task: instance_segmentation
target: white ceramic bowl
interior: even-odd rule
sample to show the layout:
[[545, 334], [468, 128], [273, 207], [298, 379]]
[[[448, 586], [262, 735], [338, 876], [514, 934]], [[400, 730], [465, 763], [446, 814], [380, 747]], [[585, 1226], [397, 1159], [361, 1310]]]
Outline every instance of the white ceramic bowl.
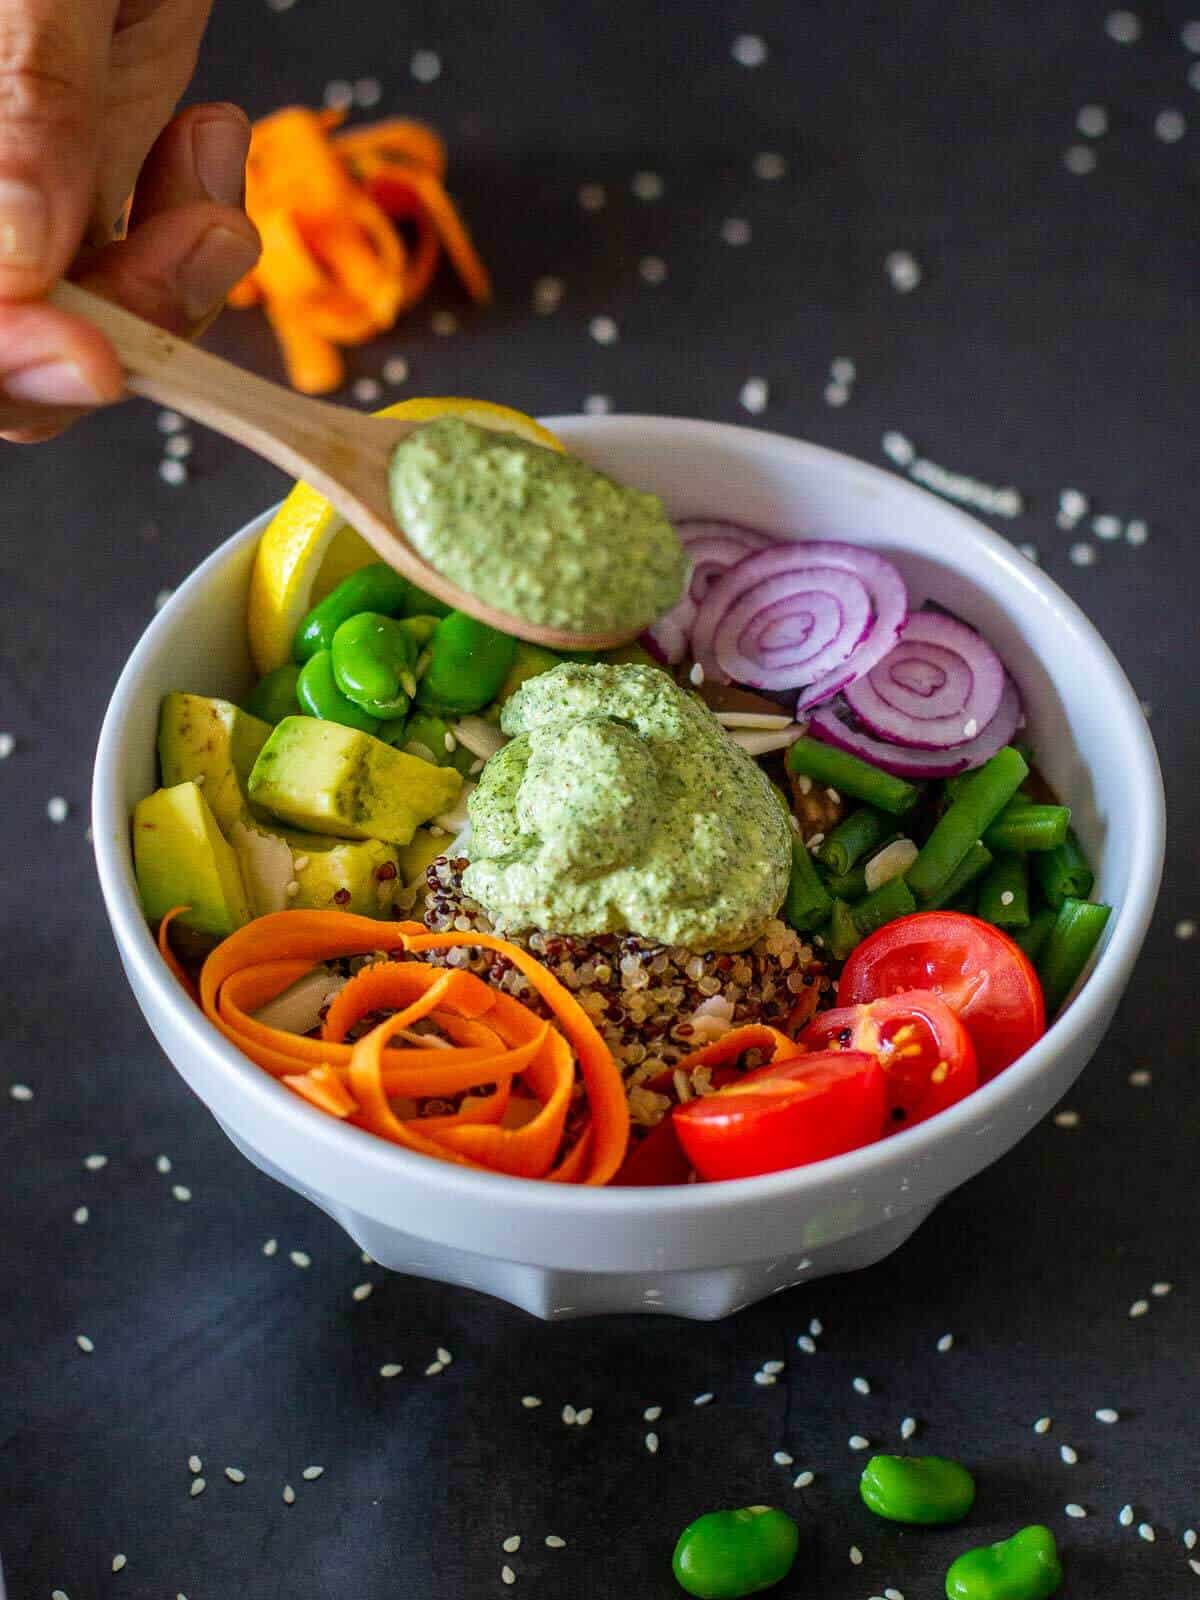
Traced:
[[128, 821], [134, 803], [156, 785], [155, 736], [160, 699], [175, 688], [239, 698], [252, 680], [244, 633], [244, 602], [253, 551], [266, 514], [223, 545], [185, 582], [148, 628], [117, 684], [99, 739], [93, 801], [95, 849], [103, 892], [128, 979], [154, 1033], [176, 1068], [251, 1162], [325, 1209], [376, 1261], [393, 1270], [482, 1289], [544, 1318], [633, 1310], [713, 1319], [801, 1281], [871, 1264], [903, 1243], [943, 1196], [1004, 1153], [1061, 1097], [1096, 1050], [1126, 985], [1153, 911], [1163, 855], [1163, 799], [1155, 753], [1140, 706], [1114, 657], [1079, 609], [1040, 571], [977, 521], [890, 474], [827, 450], [764, 432], [667, 418], [550, 419], [568, 447], [622, 479], [661, 494], [673, 513], [733, 518], [786, 536], [805, 534], [864, 542], [887, 553], [903, 571], [917, 601], [930, 595], [977, 626], [999, 650], [1020, 685], [1040, 766], [1067, 802], [1098, 874], [1098, 895], [1116, 907], [1092, 973], [1066, 1013], [1027, 1055], [980, 1091], [929, 1122], [852, 1154], [800, 1169], [737, 1182], [662, 1189], [581, 1189], [481, 1174], [424, 1159], [316, 1112], [241, 1055], [185, 998], [161, 962], [139, 908], [131, 862]]

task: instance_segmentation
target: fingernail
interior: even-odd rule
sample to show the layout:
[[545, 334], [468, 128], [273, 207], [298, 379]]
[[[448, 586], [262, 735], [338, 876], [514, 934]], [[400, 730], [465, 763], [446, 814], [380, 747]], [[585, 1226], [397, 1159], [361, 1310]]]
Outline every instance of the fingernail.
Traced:
[[43, 195], [37, 188], [17, 180], [0, 178], [0, 267], [32, 269], [41, 266], [46, 253], [49, 227], [48, 209]]
[[211, 199], [223, 205], [241, 206], [243, 196], [245, 165], [249, 141], [249, 131], [245, 123], [230, 116], [212, 116], [197, 123], [193, 130], [193, 154], [198, 177]]
[[199, 321], [222, 301], [231, 289], [254, 265], [258, 257], [258, 247], [243, 235], [223, 226], [211, 227], [177, 269], [176, 281], [181, 307], [190, 321]]
[[100, 404], [106, 397], [97, 392], [87, 380], [79, 366], [67, 360], [53, 360], [4, 375], [0, 382], [7, 397], [14, 400], [42, 405], [89, 406]]

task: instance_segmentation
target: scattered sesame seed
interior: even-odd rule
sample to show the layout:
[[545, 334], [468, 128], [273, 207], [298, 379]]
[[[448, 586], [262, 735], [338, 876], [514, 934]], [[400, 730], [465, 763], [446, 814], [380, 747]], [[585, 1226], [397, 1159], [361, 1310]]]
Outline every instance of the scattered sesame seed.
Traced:
[[850, 1435], [848, 1442], [849, 1448], [855, 1451], [861, 1451], [870, 1448], [870, 1440], [863, 1436], [858, 1434]]
[[439, 1346], [435, 1351], [435, 1355], [438, 1361], [445, 1366], [452, 1364], [454, 1358], [452, 1354], [444, 1347]]
[[192, 1191], [185, 1185], [177, 1184], [172, 1186], [172, 1195], [178, 1202], [185, 1203], [189, 1202], [192, 1197]]
[[74, 1210], [73, 1215], [73, 1221], [79, 1225], [87, 1224], [90, 1215], [89, 1208], [85, 1205], [81, 1205]]
[[1060, 491], [1059, 500], [1059, 506], [1063, 514], [1077, 521], [1088, 511], [1088, 500], [1080, 491], [1074, 488], [1068, 487]]
[[589, 183], [581, 186], [577, 192], [577, 198], [579, 206], [586, 211], [594, 213], [604, 208], [607, 202], [607, 191], [603, 185], [596, 183]]
[[91, 1338], [85, 1334], [78, 1334], [76, 1337], [76, 1342], [79, 1349], [85, 1353], [93, 1353], [95, 1348], [94, 1344]]
[[1094, 171], [1097, 165], [1097, 156], [1093, 149], [1085, 145], [1076, 144], [1068, 147], [1063, 158], [1066, 169], [1072, 174], [1078, 176], [1087, 175]]
[[1126, 542], [1133, 547], [1141, 547], [1147, 543], [1149, 536], [1148, 525], [1145, 520], [1140, 518], [1130, 520], [1125, 529]]
[[936, 1348], [939, 1353], [945, 1353], [951, 1350], [954, 1345], [954, 1335], [950, 1333], [945, 1333], [937, 1341]]
[[1115, 42], [1126, 44], [1137, 42], [1141, 34], [1142, 27], [1140, 18], [1133, 12], [1126, 10], [1116, 10], [1107, 17], [1104, 25], [1106, 33]]
[[1043, 1435], [1049, 1432], [1052, 1426], [1052, 1419], [1048, 1416], [1043, 1416], [1036, 1420], [1033, 1426], [1033, 1430], [1036, 1434]]
[[47, 802], [46, 811], [48, 817], [51, 822], [59, 824], [65, 821], [69, 813], [69, 805], [65, 798], [58, 796], [54, 796]]
[[1118, 1521], [1121, 1526], [1125, 1527], [1132, 1526], [1134, 1519], [1134, 1511], [1132, 1505], [1127, 1503], [1123, 1506], [1118, 1514]]
[[377, 78], [370, 77], [356, 80], [354, 84], [354, 100], [360, 107], [368, 109], [378, 104], [382, 97], [382, 85]]
[[1088, 1514], [1086, 1510], [1081, 1504], [1072, 1502], [1067, 1504], [1064, 1508], [1065, 1513], [1069, 1518], [1080, 1519], [1085, 1518]]
[[436, 335], [442, 337], [450, 337], [457, 333], [459, 325], [457, 315], [447, 310], [438, 310], [433, 313], [430, 319], [430, 329]]
[[420, 49], [413, 54], [410, 63], [410, 73], [419, 83], [431, 83], [441, 75], [442, 65], [439, 55], [431, 49]]
[[1200, 1576], [1200, 1560], [1194, 1559], [1189, 1559], [1188, 1564], [1189, 1568], [1195, 1575]]
[[343, 110], [349, 108], [353, 101], [353, 88], [350, 82], [343, 80], [331, 80], [325, 87], [323, 94], [323, 100], [326, 107], [336, 110]]
[[553, 1549], [561, 1549], [566, 1547], [566, 1540], [557, 1535], [551, 1534], [546, 1536], [544, 1542], [547, 1547]]
[[169, 437], [164, 443], [164, 455], [169, 459], [184, 460], [192, 454], [193, 448], [193, 442], [189, 434], [181, 434]]
[[355, 400], [363, 404], [373, 403], [381, 397], [382, 387], [378, 381], [369, 377], [364, 377], [355, 381], [352, 387], [352, 393]]
[[864, 1559], [861, 1549], [856, 1545], [852, 1545], [849, 1549], [849, 1559], [851, 1564], [857, 1566], [862, 1564]]
[[751, 34], [741, 34], [734, 39], [731, 46], [731, 55], [738, 64], [747, 68], [755, 68], [764, 64], [768, 56], [768, 48], [764, 40], [759, 36]]
[[24, 1083], [14, 1083], [9, 1090], [10, 1097], [14, 1100], [20, 1102], [30, 1102], [34, 1097], [34, 1090]]
[[433, 1376], [440, 1375], [445, 1369], [444, 1363], [436, 1360], [427, 1365], [424, 1371], [424, 1375], [429, 1376]]
[[1097, 537], [1109, 541], [1118, 539], [1122, 531], [1122, 524], [1120, 519], [1110, 514], [1102, 514], [1092, 519], [1092, 527]]
[[361, 1302], [369, 1298], [373, 1291], [374, 1285], [369, 1282], [364, 1282], [355, 1286], [352, 1291], [352, 1299], [357, 1302]]
[[1077, 1464], [1078, 1460], [1078, 1455], [1076, 1450], [1071, 1446], [1067, 1444], [1063, 1444], [1060, 1448], [1059, 1455], [1064, 1464], [1071, 1465]]
[[1175, 937], [1181, 940], [1191, 940], [1195, 935], [1198, 927], [1194, 919], [1186, 918], [1177, 922], [1174, 929]]
[[890, 1587], [884, 1590], [883, 1600], [905, 1600], [902, 1592], [894, 1588]]
[[775, 181], [785, 177], [787, 170], [787, 161], [783, 155], [772, 152], [761, 152], [755, 156], [752, 167], [754, 177], [764, 181]]
[[752, 377], [744, 382], [739, 393], [739, 402], [744, 409], [752, 414], [760, 414], [766, 409], [769, 399], [769, 387], [767, 381], [760, 377]]
[[711, 1403], [715, 1397], [713, 1393], [707, 1391], [695, 1396], [692, 1402], [693, 1406], [698, 1407], [706, 1406]]
[[534, 1409], [540, 1407], [543, 1402], [539, 1396], [528, 1394], [521, 1397], [521, 1405], [527, 1409]]
[[599, 315], [591, 319], [589, 323], [589, 334], [594, 341], [603, 345], [615, 343], [619, 336], [619, 329], [617, 323], [611, 316]]
[[172, 410], [162, 410], [157, 417], [157, 426], [159, 431], [166, 435], [174, 434], [185, 428], [185, 420], [179, 413]]
[[1138, 1525], [1137, 1530], [1138, 1534], [1145, 1542], [1154, 1543], [1156, 1539], [1155, 1529], [1149, 1523], [1143, 1522]]
[[593, 394], [585, 397], [583, 404], [584, 413], [590, 415], [608, 415], [612, 409], [611, 397], [603, 394]]
[[1165, 1297], [1171, 1293], [1173, 1286], [1169, 1281], [1158, 1281], [1151, 1286], [1151, 1294], [1156, 1297]]
[[1175, 109], [1164, 109], [1157, 114], [1154, 124], [1154, 133], [1160, 141], [1168, 143], [1177, 142], [1183, 138], [1187, 130], [1187, 122], [1182, 113]]
[[978, 723], [976, 719], [972, 718], [966, 722], [963, 728], [964, 737], [968, 739], [975, 737], [978, 732]]
[[1150, 1071], [1145, 1069], [1137, 1069], [1129, 1074], [1128, 1081], [1131, 1086], [1142, 1088], [1150, 1085], [1152, 1081], [1152, 1075]]
[[66, 1592], [60, 1589], [56, 1589], [52, 1591], [51, 1600], [70, 1600], [66, 1593]]
[[201, 1472], [202, 1468], [202, 1460], [197, 1454], [191, 1454], [188, 1459], [187, 1464], [189, 1471], [193, 1474], [197, 1474]]
[[576, 1426], [588, 1426], [594, 1415], [594, 1410], [590, 1407], [586, 1407], [579, 1410], [576, 1415]]
[[659, 1449], [659, 1437], [656, 1432], [650, 1431], [645, 1436], [645, 1447], [649, 1453], [656, 1454]]
[[0, 732], [0, 759], [7, 759], [14, 751], [16, 742], [14, 736], [9, 732]]
[[1096, 555], [1095, 547], [1085, 542], [1077, 542], [1070, 547], [1069, 554], [1070, 561], [1077, 566], [1084, 567], [1095, 565]]
[[785, 1466], [789, 1466], [794, 1465], [794, 1459], [791, 1454], [782, 1450], [774, 1452], [772, 1459], [776, 1465]]
[[693, 686], [699, 687], [703, 684], [705, 677], [703, 666], [698, 661], [692, 667], [689, 673], [689, 679]]
[[158, 473], [161, 479], [170, 486], [180, 486], [186, 482], [189, 476], [187, 467], [184, 462], [169, 457], [159, 462]]
[[775, 1375], [759, 1370], [754, 1375], [754, 1381], [757, 1386], [774, 1386], [778, 1380]]
[[230, 1482], [240, 1485], [246, 1481], [246, 1473], [240, 1468], [227, 1466], [224, 1470], [225, 1475]]
[[1182, 1537], [1182, 1541], [1186, 1549], [1191, 1550], [1195, 1548], [1197, 1544], [1197, 1535], [1195, 1529], [1189, 1528], [1184, 1531]]
[[777, 1375], [782, 1373], [785, 1369], [786, 1363], [781, 1360], [773, 1359], [762, 1363], [761, 1370], [768, 1374]]
[[657, 1422], [661, 1417], [663, 1408], [659, 1405], [654, 1405], [646, 1408], [643, 1412], [643, 1419], [648, 1422]]
[[575, 1424], [577, 1416], [576, 1410], [574, 1406], [570, 1404], [565, 1404], [562, 1409], [561, 1416], [563, 1423], [569, 1426]]
[[161, 611], [172, 598], [174, 591], [168, 588], [165, 588], [158, 591], [154, 598], [153, 605], [155, 612]]
[[912, 463], [916, 454], [915, 448], [907, 437], [894, 430], [890, 430], [882, 436], [882, 452], [898, 466], [906, 467]]
[[802, 1335], [797, 1338], [797, 1347], [806, 1353], [811, 1354], [816, 1353], [816, 1343], [809, 1335]]
[[278, 1247], [278, 1242], [276, 1238], [272, 1237], [267, 1239], [262, 1246], [262, 1254], [267, 1257], [272, 1257], [277, 1253]]
[[507, 1585], [513, 1585], [516, 1581], [516, 1574], [512, 1567], [506, 1564], [501, 1569], [501, 1581]]
[[1066, 1109], [1055, 1114], [1054, 1121], [1055, 1125], [1061, 1128], [1068, 1129], [1076, 1128], [1080, 1122], [1080, 1115], [1076, 1110]]
[[812, 1471], [806, 1469], [797, 1475], [793, 1480], [792, 1488], [804, 1488], [810, 1486], [814, 1481], [815, 1476]]
[[111, 1570], [115, 1573], [122, 1571], [127, 1564], [127, 1558], [123, 1553], [119, 1553], [113, 1556], [111, 1566]]
[[830, 382], [824, 387], [823, 395], [826, 403], [832, 407], [839, 408], [847, 403], [850, 397], [850, 389], [845, 385], [835, 382]]
[[1079, 132], [1089, 138], [1102, 137], [1108, 130], [1108, 114], [1102, 106], [1089, 104], [1080, 108], [1076, 118], [1076, 126]]
[[304, 1468], [301, 1475], [305, 1481], [314, 1481], [318, 1479], [323, 1475], [325, 1468], [320, 1465], [311, 1465]]
[[665, 281], [668, 274], [667, 263], [660, 257], [651, 255], [641, 259], [638, 269], [639, 275], [647, 284], [658, 285]]
[[201, 1476], [197, 1476], [192, 1481], [189, 1488], [189, 1493], [190, 1497], [194, 1498], [203, 1493], [206, 1487], [206, 1479]]
[[1144, 1299], [1138, 1299], [1131, 1304], [1129, 1308], [1128, 1314], [1130, 1318], [1137, 1318], [1145, 1315], [1149, 1310], [1149, 1302]]
[[299, 1250], [294, 1250], [289, 1253], [289, 1258], [293, 1265], [302, 1269], [307, 1269], [311, 1264], [311, 1256], [306, 1252]]
[[720, 230], [721, 239], [728, 245], [737, 247], [746, 245], [751, 241], [752, 231], [750, 223], [744, 218], [731, 217], [723, 220]]
[[865, 1396], [871, 1394], [871, 1386], [869, 1381], [864, 1377], [855, 1377], [852, 1381], [852, 1388], [859, 1394]]
[[830, 367], [830, 373], [833, 380], [838, 383], [848, 385], [855, 381], [857, 374], [856, 364], [851, 358], [839, 357], [832, 360]]
[[290, 1505], [294, 1504], [296, 1497], [294, 1487], [289, 1483], [285, 1483], [282, 1492], [282, 1498], [285, 1504]]
[[1180, 32], [1180, 38], [1184, 48], [1193, 53], [1200, 54], [1200, 22], [1190, 21], [1183, 25]]
[[917, 1420], [910, 1416], [906, 1416], [901, 1422], [899, 1431], [902, 1439], [907, 1440], [911, 1438], [917, 1430]]
[[884, 268], [893, 289], [900, 293], [909, 293], [919, 285], [922, 278], [922, 270], [914, 256], [906, 250], [897, 250], [889, 253], [884, 260]]
[[1105, 1407], [1097, 1410], [1094, 1414], [1097, 1421], [1106, 1424], [1115, 1424], [1119, 1419], [1119, 1415], [1118, 1411], [1112, 1408]]
[[664, 183], [662, 177], [653, 172], [643, 171], [635, 174], [631, 183], [631, 189], [636, 198], [646, 202], [651, 202], [660, 198], [664, 191]]
[[504, 1552], [510, 1554], [514, 1554], [520, 1549], [521, 1543], [521, 1535], [510, 1535], [502, 1541], [501, 1547]]
[[400, 1363], [390, 1362], [382, 1365], [379, 1370], [380, 1376], [386, 1379], [394, 1378], [403, 1372], [403, 1367]]

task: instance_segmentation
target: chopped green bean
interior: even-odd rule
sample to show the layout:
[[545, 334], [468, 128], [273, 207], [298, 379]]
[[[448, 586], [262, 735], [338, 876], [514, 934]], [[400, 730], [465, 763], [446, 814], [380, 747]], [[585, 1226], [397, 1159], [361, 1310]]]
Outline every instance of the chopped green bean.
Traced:
[[1011, 935], [1014, 941], [1031, 961], [1036, 964], [1057, 917], [1057, 912], [1051, 908], [1045, 907], [1033, 914], [1027, 926], [1013, 931]]
[[1047, 1015], [1052, 1017], [1063, 1004], [1091, 955], [1111, 914], [1111, 906], [1068, 898], [1063, 901], [1037, 962], [1037, 971], [1042, 985]]
[[916, 902], [903, 876], [898, 876], [885, 882], [859, 902], [852, 909], [853, 919], [860, 933], [864, 937], [888, 923], [916, 911]]
[[805, 776], [893, 815], [903, 814], [914, 805], [921, 792], [919, 788], [833, 746], [809, 737], [802, 737], [789, 748], [786, 759], [788, 770], [796, 776]]
[[974, 881], [993, 863], [992, 853], [981, 842], [975, 842], [941, 890], [933, 899], [923, 902], [923, 909], [939, 909], [949, 906], [961, 909], [956, 903], [969, 888], [973, 894]]
[[853, 902], [861, 899], [866, 895], [865, 864], [859, 864], [846, 873], [834, 875], [827, 878], [826, 887], [830, 894], [837, 898]]
[[1030, 920], [1028, 884], [1028, 867], [1024, 857], [1017, 854], [999, 855], [980, 884], [977, 905], [978, 915], [995, 926], [1008, 930], [1027, 926]]
[[788, 888], [783, 909], [784, 918], [792, 928], [801, 933], [813, 931], [828, 919], [832, 909], [832, 898], [821, 881], [810, 853], [800, 837], [792, 835], [792, 865]]
[[858, 861], [870, 851], [874, 851], [894, 828], [892, 818], [871, 807], [861, 807], [850, 814], [828, 833], [817, 852], [818, 859], [835, 875], [847, 874]]
[[938, 821], [907, 875], [909, 885], [919, 902], [928, 904], [943, 893], [955, 870], [1009, 801], [1028, 773], [1027, 764], [1017, 751], [1007, 746], [971, 775], [962, 786], [950, 808]]
[[984, 833], [984, 842], [995, 852], [1036, 853], [1050, 851], [1061, 845], [1067, 837], [1071, 813], [1068, 807], [1012, 801]]
[[1083, 853], [1074, 830], [1069, 830], [1063, 842], [1053, 850], [1038, 855], [1031, 864], [1034, 876], [1048, 905], [1058, 910], [1067, 898], [1086, 900], [1094, 886], [1094, 876]]
[[830, 920], [825, 929], [825, 935], [827, 946], [835, 960], [845, 960], [861, 940], [861, 935], [850, 906], [841, 900], [834, 900]]

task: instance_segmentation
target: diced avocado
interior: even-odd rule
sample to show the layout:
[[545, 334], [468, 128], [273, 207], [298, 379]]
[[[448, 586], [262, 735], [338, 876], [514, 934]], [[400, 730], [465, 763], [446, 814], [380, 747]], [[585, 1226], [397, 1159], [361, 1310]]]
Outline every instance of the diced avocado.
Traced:
[[338, 908], [368, 916], [387, 917], [402, 879], [397, 848], [375, 839], [354, 840], [284, 829], [277, 830], [257, 821], [235, 823], [231, 837], [251, 907], [256, 917], [287, 909], [319, 909]]
[[163, 785], [169, 787], [190, 781], [199, 783], [220, 829], [227, 834], [235, 821], [243, 818], [246, 811], [246, 784], [252, 767], [271, 730], [270, 725], [226, 700], [173, 691], [166, 696], [160, 712], [158, 746]]
[[155, 923], [173, 906], [186, 905], [192, 908], [177, 919], [184, 926], [222, 939], [249, 920], [250, 911], [236, 855], [222, 835], [202, 790], [192, 781], [155, 791], [136, 805], [133, 821], [135, 871], [146, 918]]
[[371, 735], [328, 721], [306, 717], [285, 718], [271, 733], [250, 774], [248, 789], [251, 799], [283, 821], [298, 827], [354, 839], [373, 838], [396, 844], [408, 844], [418, 826], [452, 807], [463, 783], [454, 768], [441, 768], [395, 749]]
[[401, 879], [406, 888], [423, 882], [426, 870], [445, 850], [451, 840], [443, 833], [436, 835], [425, 829], [419, 829], [410, 843], [398, 849]]
[[657, 667], [661, 666], [661, 662], [657, 660], [641, 645], [634, 640], [622, 646], [616, 647], [602, 653], [600, 658], [604, 663], [614, 665], [621, 664]]
[[517, 640], [512, 666], [493, 704], [502, 705], [528, 680], [561, 664], [564, 656], [523, 640]]

